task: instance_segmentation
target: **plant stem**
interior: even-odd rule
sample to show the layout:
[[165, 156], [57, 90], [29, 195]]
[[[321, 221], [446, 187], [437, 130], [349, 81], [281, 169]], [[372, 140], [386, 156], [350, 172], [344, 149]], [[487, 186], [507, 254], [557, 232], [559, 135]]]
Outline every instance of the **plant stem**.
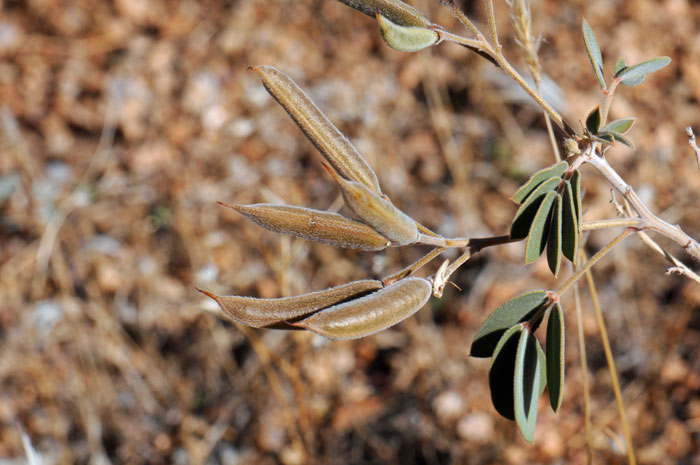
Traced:
[[477, 37], [483, 36], [480, 31], [452, 0], [444, 0], [442, 3], [447, 6], [458, 20]]
[[494, 9], [493, 0], [484, 0], [485, 7], [486, 7], [489, 25], [490, 33], [493, 45], [493, 46], [498, 53], [500, 53], [502, 47], [501, 46], [498, 39]]
[[619, 243], [633, 232], [637, 232], [639, 230], [632, 227], [628, 227], [619, 235], [608, 244], [600, 250], [588, 261], [584, 265], [577, 269], [573, 275], [565, 282], [557, 292], [560, 297], [563, 294], [585, 273]]
[[695, 260], [700, 262], [700, 244], [693, 238], [688, 235], [677, 225], [673, 225], [661, 219], [652, 213], [648, 208], [641, 200], [629, 184], [626, 183], [607, 161], [604, 157], [596, 155], [592, 152], [593, 147], [584, 154], [584, 162], [590, 163], [597, 170], [612, 184], [615, 189], [621, 193], [634, 209], [641, 218], [647, 223], [646, 227], [667, 237], [675, 242], [685, 249], [688, 254], [692, 256]]
[[551, 118], [560, 128], [566, 132], [567, 130], [562, 118], [557, 111], [538, 94], [511, 65], [508, 61], [500, 52], [498, 54], [492, 49], [487, 51], [502, 69], [526, 91], [536, 102]]
[[590, 390], [588, 382], [588, 375], [585, 339], [583, 327], [582, 315], [580, 298], [578, 285], [574, 289], [574, 296], [576, 312], [577, 329], [580, 358], [582, 378], [584, 419], [586, 442], [587, 464], [591, 465], [593, 457], [592, 451], [593, 447], [590, 408]]
[[414, 273], [448, 249], [444, 247], [439, 247], [432, 250], [415, 262], [407, 267], [389, 276], [382, 279], [383, 284], [386, 286]]
[[601, 123], [601, 128], [606, 125], [608, 116], [611, 104], [613, 99], [614, 93], [617, 87], [621, 81], [619, 78], [614, 78], [611, 83], [609, 88], [605, 94], [605, 99], [602, 110]]
[[583, 223], [582, 228], [583, 231], [602, 229], [622, 226], [625, 227], [631, 227], [643, 230], [647, 223], [642, 218], [614, 218], [612, 219], [608, 219], [595, 221], [591, 221]]
[[[592, 274], [588, 268], [586, 271], [586, 277], [594, 308], [604, 350], [611, 378], [612, 385], [617, 404], [626, 445], [626, 452], [628, 457], [629, 465], [635, 465], [636, 461], [632, 441], [630, 430], [626, 415], [623, 397], [620, 387], [616, 368], [602, 312], [600, 306], [596, 289]], [[595, 260], [595, 255], [591, 260]]]

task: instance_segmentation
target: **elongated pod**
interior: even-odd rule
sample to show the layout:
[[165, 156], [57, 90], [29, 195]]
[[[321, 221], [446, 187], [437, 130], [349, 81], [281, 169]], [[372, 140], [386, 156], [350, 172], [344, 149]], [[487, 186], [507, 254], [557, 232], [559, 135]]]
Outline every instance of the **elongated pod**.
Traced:
[[419, 232], [415, 221], [396, 207], [386, 196], [382, 196], [374, 192], [362, 184], [342, 178], [328, 165], [324, 164], [339, 186], [346, 204], [360, 219], [380, 234], [390, 240], [397, 245], [405, 245], [414, 243], [418, 240]]
[[431, 23], [425, 15], [413, 7], [399, 0], [339, 0], [343, 3], [369, 16], [374, 17], [377, 11], [395, 23], [403, 26], [428, 27]]
[[376, 192], [381, 192], [377, 178], [373, 170], [352, 144], [330, 121], [295, 82], [285, 73], [271, 66], [263, 65], [251, 67], [261, 78], [266, 89], [277, 100], [326, 159], [343, 177], [361, 183]]
[[220, 202], [221, 205], [234, 209], [262, 227], [275, 232], [286, 234], [320, 242], [338, 247], [352, 248], [373, 251], [382, 250], [392, 243], [366, 224], [345, 217], [337, 213], [315, 210], [297, 206], [266, 204], [242, 205], [230, 205]]
[[396, 282], [385, 288], [366, 296], [324, 309], [292, 324], [333, 339], [343, 340], [364, 337], [395, 325], [415, 313], [424, 306], [430, 297], [432, 290], [432, 283], [424, 278], [408, 277]]
[[384, 286], [380, 281], [372, 280], [360, 280], [324, 290], [292, 297], [268, 299], [237, 296], [220, 296], [198, 289], [202, 293], [215, 300], [227, 316], [234, 321], [250, 327], [259, 328], [274, 326], [283, 326], [287, 321], [309, 315], [321, 309], [335, 305], [348, 299], [365, 293], [380, 289]]

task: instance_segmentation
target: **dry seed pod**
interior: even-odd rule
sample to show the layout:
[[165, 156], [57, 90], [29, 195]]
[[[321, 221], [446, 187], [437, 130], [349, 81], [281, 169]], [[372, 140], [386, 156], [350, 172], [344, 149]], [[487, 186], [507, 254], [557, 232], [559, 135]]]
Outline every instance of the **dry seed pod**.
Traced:
[[327, 308], [293, 324], [332, 339], [344, 340], [364, 337], [393, 326], [421, 309], [429, 299], [432, 292], [432, 284], [428, 279], [409, 277], [396, 282], [385, 288], [366, 296]]
[[374, 192], [362, 184], [344, 179], [328, 165], [323, 164], [338, 184], [346, 204], [357, 216], [380, 234], [397, 245], [405, 245], [414, 243], [418, 240], [419, 234], [417, 226], [414, 220], [394, 206], [389, 199]]
[[267, 299], [237, 296], [218, 296], [203, 290], [198, 290], [216, 301], [227, 316], [232, 320], [238, 323], [255, 328], [272, 327], [280, 327], [290, 320], [309, 315], [321, 309], [335, 305], [348, 299], [371, 291], [375, 291], [382, 288], [383, 284], [379, 281], [373, 280], [361, 280], [324, 290], [293, 297]]
[[262, 227], [275, 232], [300, 237], [338, 247], [352, 248], [373, 251], [381, 250], [391, 245], [390, 241], [365, 224], [345, 217], [337, 213], [323, 211], [294, 206], [267, 204], [241, 205], [231, 205], [219, 202], [221, 205], [234, 209]]
[[399, 0], [382, 0], [378, 1], [372, 0], [339, 0], [343, 3], [369, 16], [374, 17], [377, 10], [384, 16], [388, 18], [396, 24], [404, 26], [423, 27], [431, 26], [431, 23], [425, 15], [413, 7]]
[[260, 76], [266, 89], [283, 107], [309, 139], [313, 143], [332, 166], [346, 178], [361, 183], [376, 192], [381, 192], [377, 178], [373, 170], [347, 138], [334, 126], [305, 93], [287, 74], [271, 66], [264, 65], [251, 67]]

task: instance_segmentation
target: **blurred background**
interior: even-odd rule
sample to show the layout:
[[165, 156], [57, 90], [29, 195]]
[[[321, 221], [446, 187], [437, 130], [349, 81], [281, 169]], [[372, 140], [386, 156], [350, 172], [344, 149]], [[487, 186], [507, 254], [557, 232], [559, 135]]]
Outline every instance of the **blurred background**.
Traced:
[[[520, 291], [558, 286], [543, 260], [523, 268], [523, 244], [498, 247], [475, 256], [452, 278], [458, 286], [395, 328], [361, 340], [334, 343], [308, 333], [242, 329], [222, 318], [215, 304], [195, 290], [264, 297], [290, 296], [362, 278], [387, 276], [428, 251], [418, 246], [369, 253], [342, 250], [270, 233], [215, 203], [278, 202], [323, 209], [338, 205], [338, 190], [321, 167], [319, 155], [247, 66], [269, 63], [291, 74], [366, 157], [393, 201], [416, 219], [445, 235], [475, 237], [506, 234], [516, 207], [508, 198], [532, 172], [554, 162], [541, 113], [491, 64], [457, 45], [444, 44], [413, 55], [393, 51], [381, 42], [374, 20], [334, 0], [138, 1], [0, 0], [0, 465], [27, 463], [21, 433], [46, 464], [170, 463], [181, 464], [465, 464], [586, 463], [582, 378], [590, 380], [593, 457], [596, 463], [625, 463], [622, 432], [590, 296], [582, 289], [582, 327], [589, 361], [586, 370], [580, 364], [575, 307], [570, 294], [564, 300], [567, 328], [567, 375], [563, 406], [556, 416], [542, 397], [535, 443], [525, 443], [513, 423], [498, 417], [490, 402], [487, 374], [490, 360], [467, 357], [473, 334], [490, 311]], [[606, 0], [554, 2], [532, 1], [533, 29], [540, 34], [545, 94], [576, 128], [601, 99], [579, 34], [583, 16], [598, 34], [608, 73], [620, 53], [631, 64], [659, 55], [671, 55], [674, 63], [636, 87], [619, 89], [611, 117], [638, 116], [630, 135], [638, 150], [617, 146], [608, 153], [611, 162], [657, 214], [700, 237], [700, 174], [683, 128], [700, 128], [700, 2], [688, 0], [610, 2]], [[684, 278], [663, 275], [670, 264], [634, 236], [594, 268], [639, 462], [700, 465], [700, 286]], [[609, 185], [587, 166], [583, 169], [586, 220], [614, 217]], [[508, 57], [526, 74], [504, 1], [496, 0], [498, 27]], [[411, 1], [437, 23], [463, 33], [451, 14], [435, 0]], [[610, 229], [587, 235], [586, 250], [592, 254], [618, 233]], [[459, 2], [480, 25], [484, 19], [482, 2]], [[669, 251], [686, 260], [679, 246], [657, 237]]]

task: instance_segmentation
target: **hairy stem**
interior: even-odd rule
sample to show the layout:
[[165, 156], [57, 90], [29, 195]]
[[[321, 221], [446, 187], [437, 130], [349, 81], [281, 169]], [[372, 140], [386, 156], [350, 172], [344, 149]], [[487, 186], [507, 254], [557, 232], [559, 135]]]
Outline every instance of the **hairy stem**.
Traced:
[[685, 249], [687, 253], [696, 260], [700, 262], [700, 244], [693, 238], [687, 234], [677, 225], [673, 225], [665, 221], [653, 214], [637, 195], [630, 185], [625, 182], [604, 157], [596, 155], [590, 149], [584, 156], [584, 161], [590, 164], [595, 168], [612, 184], [615, 189], [623, 195], [640, 217], [647, 223], [646, 227], [663, 235], [675, 242]]
[[387, 286], [414, 273], [448, 249], [444, 247], [439, 247], [432, 250], [415, 262], [407, 267], [393, 274], [382, 279], [382, 283]]
[[484, 0], [485, 7], [486, 7], [492, 44], [496, 51], [500, 53], [502, 47], [501, 46], [498, 39], [494, 9], [493, 0]]
[[644, 229], [646, 226], [646, 222], [640, 218], [612, 218], [614, 219], [609, 219], [594, 221], [584, 222], [582, 226], [582, 230], [585, 231], [618, 227], [631, 227], [639, 229]]

